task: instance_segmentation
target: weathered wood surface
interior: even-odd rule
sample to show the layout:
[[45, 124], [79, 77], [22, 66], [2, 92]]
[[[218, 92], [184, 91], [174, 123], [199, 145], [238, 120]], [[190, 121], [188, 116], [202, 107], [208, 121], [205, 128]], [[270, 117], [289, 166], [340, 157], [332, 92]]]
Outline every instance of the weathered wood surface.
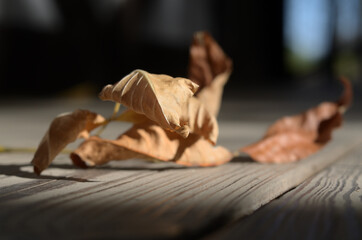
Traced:
[[357, 239], [362, 239], [362, 145], [357, 149], [347, 154], [341, 159], [315, 176], [305, 181], [300, 185], [279, 198], [258, 210], [252, 215], [241, 220], [207, 239]]
[[[33, 154], [0, 154], [0, 238], [42, 239], [49, 238], [61, 239], [68, 238], [77, 239], [100, 238], [187, 238], [200, 238], [253, 211], [297, 185], [335, 161], [342, 159], [348, 154], [361, 146], [356, 131], [360, 124], [351, 122], [336, 134], [335, 140], [320, 152], [298, 163], [278, 165], [265, 165], [252, 162], [246, 157], [240, 157], [225, 165], [212, 168], [184, 168], [168, 163], [151, 163], [135, 160], [115, 162], [100, 168], [81, 170], [72, 166], [66, 155], [60, 155], [41, 177], [35, 176], [29, 163]], [[51, 119], [60, 112], [75, 110], [72, 104], [47, 103], [33, 108], [18, 106], [18, 109], [4, 106], [0, 114], [0, 145], [35, 147], [44, 133]], [[242, 121], [242, 115], [236, 113], [237, 121], [229, 121], [229, 117], [221, 117], [220, 129], [221, 133], [219, 143], [231, 149], [236, 149], [259, 138], [271, 121], [267, 113], [255, 121]], [[129, 125], [116, 123], [108, 127], [105, 133], [106, 137], [115, 137]], [[97, 105], [89, 107], [85, 102], [85, 107], [102, 113], [111, 111], [106, 111]], [[286, 113], [280, 112], [280, 116]]]

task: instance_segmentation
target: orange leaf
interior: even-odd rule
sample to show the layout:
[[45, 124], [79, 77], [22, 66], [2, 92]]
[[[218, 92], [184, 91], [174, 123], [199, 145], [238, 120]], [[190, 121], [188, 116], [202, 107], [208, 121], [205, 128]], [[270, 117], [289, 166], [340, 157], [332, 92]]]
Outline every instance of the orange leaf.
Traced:
[[345, 110], [349, 108], [352, 103], [353, 97], [353, 90], [351, 84], [351, 83], [348, 79], [344, 77], [340, 77], [340, 80], [344, 88], [344, 91], [342, 95], [338, 101], [336, 102], [339, 108], [340, 113], [344, 113]]
[[342, 125], [342, 114], [352, 101], [352, 87], [347, 79], [341, 77], [341, 81], [344, 87], [344, 91], [340, 100], [333, 102], [325, 102], [298, 115], [282, 118], [269, 127], [265, 135], [260, 141], [240, 149], [240, 151], [245, 152], [251, 156], [255, 160], [260, 162], [277, 163], [283, 163], [296, 161], [306, 157], [314, 153], [324, 146], [331, 138], [332, 131]]
[[189, 78], [200, 86], [196, 96], [203, 102], [210, 113], [215, 116], [217, 115], [220, 107], [222, 96], [224, 86], [228, 80], [232, 70], [232, 60], [224, 53], [222, 49], [208, 32], [197, 32], [194, 36], [192, 44], [190, 48], [189, 73]]
[[48, 130], [41, 141], [31, 163], [34, 167], [34, 172], [39, 174], [45, 169], [46, 169], [56, 156], [60, 152], [64, 149], [67, 144], [76, 140], [76, 139], [81, 137], [86, 138], [89, 136], [89, 131], [103, 124], [105, 120], [102, 116], [87, 110], [77, 110], [72, 113], [68, 113], [62, 114], [55, 118], [50, 125]]
[[136, 124], [117, 139], [115, 140], [107, 140], [96, 137], [92, 137], [83, 142], [71, 155], [74, 164], [83, 167], [87, 165], [93, 166], [103, 164], [112, 160], [123, 160], [132, 158], [153, 159], [164, 161], [172, 161], [179, 164], [190, 166], [212, 166], [221, 164], [227, 162], [232, 158], [232, 154], [227, 150], [221, 147], [214, 147], [206, 140], [199, 136], [192, 134], [186, 139], [175, 133], [170, 132], [151, 122]]
[[312, 135], [312, 139], [316, 138], [318, 134], [318, 129], [321, 122], [330, 118], [338, 111], [338, 107], [336, 103], [330, 102], [324, 102], [315, 107], [310, 109], [300, 114], [293, 116], [284, 117], [277, 121], [271, 126], [268, 129], [264, 137], [265, 138], [283, 132], [293, 131], [297, 131], [301, 130], [308, 133]]
[[304, 131], [286, 131], [288, 132], [283, 132], [272, 135], [246, 147], [241, 150], [251, 156], [251, 158], [259, 162], [268, 163], [284, 163], [293, 162], [308, 156], [313, 153], [320, 149], [321, 145], [313, 141], [313, 136], [312, 136]]
[[189, 98], [192, 97], [198, 86], [190, 80], [183, 78], [173, 78], [167, 75], [163, 75], [151, 74], [142, 70], [135, 70], [115, 84], [105, 86], [99, 95], [102, 100], [111, 100], [122, 104], [137, 113], [143, 114], [151, 120], [157, 123], [162, 127], [168, 130], [177, 132], [184, 137], [188, 136], [189, 132], [184, 129], [185, 123], [181, 118], [182, 110], [187, 103]]

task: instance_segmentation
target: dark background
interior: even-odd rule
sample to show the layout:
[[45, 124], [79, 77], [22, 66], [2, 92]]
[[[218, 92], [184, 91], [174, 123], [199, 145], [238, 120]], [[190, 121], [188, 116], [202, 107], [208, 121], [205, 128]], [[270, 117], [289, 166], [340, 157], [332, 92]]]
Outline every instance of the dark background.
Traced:
[[54, 96], [96, 96], [103, 85], [115, 82], [131, 71], [139, 68], [154, 73], [162, 73], [174, 76], [187, 77], [188, 49], [193, 33], [199, 30], [207, 30], [212, 34], [234, 62], [234, 71], [225, 91], [225, 98], [259, 97], [266, 93], [286, 92], [297, 89], [300, 94], [312, 93], [317, 94], [341, 91], [335, 77], [345, 75], [351, 79], [357, 92], [361, 87], [361, 40], [362, 32], [360, 0], [286, 0], [262, 1], [214, 0], [110, 0], [106, 1], [94, 0], [81, 1], [53, 0], [0, 0], [0, 92], [2, 97], [17, 96], [45, 97]]

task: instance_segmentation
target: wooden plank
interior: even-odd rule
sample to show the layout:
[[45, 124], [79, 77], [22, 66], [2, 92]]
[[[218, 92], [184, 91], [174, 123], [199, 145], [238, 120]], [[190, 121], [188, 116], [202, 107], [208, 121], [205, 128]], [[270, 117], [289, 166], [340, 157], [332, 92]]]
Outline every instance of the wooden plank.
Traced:
[[361, 191], [362, 181], [362, 145], [346, 155], [337, 162], [289, 192], [257, 211], [252, 215], [245, 218], [209, 238], [210, 239], [318, 239], [362, 239], [362, 195]]
[[[71, 234], [80, 238], [92, 236], [119, 237], [142, 237], [149, 236], [158, 237], [199, 236], [210, 230], [210, 226], [220, 225], [249, 213], [303, 181], [303, 176], [311, 175], [324, 165], [337, 159], [344, 153], [345, 148], [331, 144], [325, 151], [311, 158], [296, 164], [274, 165], [264, 165], [251, 162], [237, 161], [215, 168], [196, 169], [190, 168], [174, 168], [165, 164], [153, 164], [141, 162], [128, 161], [126, 167], [119, 162], [104, 168], [85, 170], [74, 170], [62, 158], [38, 180], [21, 173], [31, 171], [30, 167], [19, 168], [19, 172], [7, 173], [13, 176], [19, 175], [20, 178], [29, 178], [28, 182], [15, 184], [0, 191], [0, 233], [3, 237], [18, 236], [16, 237], [29, 236], [40, 238], [52, 236], [67, 237]], [[27, 154], [16, 162], [23, 166], [30, 159]], [[330, 159], [318, 165], [319, 159]], [[68, 172], [64, 177], [61, 173]], [[16, 230], [21, 226], [21, 232]]]
[[[298, 163], [278, 165], [266, 165], [253, 162], [247, 157], [242, 157], [222, 166], [211, 168], [187, 168], [168, 163], [152, 163], [136, 160], [117, 162], [98, 168], [83, 170], [74, 168], [66, 155], [60, 155], [51, 167], [45, 171], [41, 177], [34, 176], [30, 163], [33, 154], [0, 154], [0, 238], [76, 238], [172, 238], [201, 237], [229, 222], [251, 213], [261, 206], [299, 184], [304, 180], [340, 158], [357, 144], [355, 126], [352, 124], [337, 133], [334, 141], [319, 153]], [[61, 105], [53, 108], [49, 104], [35, 110], [37, 114], [32, 114], [27, 118], [20, 118], [21, 113], [30, 114], [28, 109], [21, 108], [13, 114], [11, 108], [0, 113], [6, 118], [0, 118], [0, 126], [4, 126], [6, 121], [10, 121], [14, 124], [0, 130], [0, 144], [8, 143], [12, 146], [36, 146], [46, 129], [49, 119], [57, 109], [61, 112], [69, 107]], [[259, 138], [270, 122], [260, 121], [231, 121], [221, 120], [220, 125], [220, 144], [232, 149], [236, 149]], [[129, 125], [116, 123], [106, 129], [105, 136], [112, 138]], [[33, 124], [29, 130], [28, 124], [29, 118]]]

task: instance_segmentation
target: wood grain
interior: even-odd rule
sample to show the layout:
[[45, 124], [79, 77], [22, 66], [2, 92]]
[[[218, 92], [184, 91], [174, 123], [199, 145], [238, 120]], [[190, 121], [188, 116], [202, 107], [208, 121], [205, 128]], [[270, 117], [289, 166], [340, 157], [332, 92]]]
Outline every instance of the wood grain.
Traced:
[[[132, 236], [141, 238], [147, 236], [159, 237], [198, 236], [210, 230], [210, 226], [226, 223], [251, 212], [304, 180], [303, 176], [311, 175], [326, 163], [314, 163], [321, 157], [316, 155], [312, 158], [297, 164], [273, 165], [264, 165], [241, 159], [219, 167], [202, 169], [194, 168], [181, 168], [164, 164], [155, 164], [138, 161], [129, 161], [125, 163], [118, 163], [101, 168], [85, 170], [72, 169], [66, 158], [59, 159], [52, 168], [44, 172], [44, 176], [37, 178], [30, 173], [31, 169], [27, 164], [30, 157], [25, 154], [15, 162], [19, 164], [19, 170], [10, 169], [5, 175], [22, 178], [28, 178], [28, 181], [18, 182], [6, 187], [2, 187], [0, 193], [0, 235], [7, 237], [17, 234], [41, 238], [51, 236], [62, 238], [69, 237], [69, 233], [77, 238], [86, 238], [90, 236], [123, 237]], [[331, 145], [331, 149], [320, 154], [335, 160], [343, 154], [342, 150], [336, 146]], [[14, 157], [3, 154], [1, 158]], [[21, 226], [21, 232], [16, 230]]]
[[315, 176], [310, 178], [294, 189], [255, 212], [254, 214], [245, 218], [207, 239], [316, 239], [362, 239], [362, 194], [361, 190], [362, 184], [362, 145], [345, 156], [337, 162], [324, 170]]
[[[116, 162], [97, 168], [83, 170], [73, 167], [66, 155], [59, 155], [50, 167], [39, 177], [32, 173], [30, 162], [33, 154], [0, 154], [0, 238], [23, 239], [64, 239], [133, 238], [137, 239], [150, 238], [199, 238], [219, 229], [241, 217], [251, 213], [263, 205], [301, 183], [305, 180], [360, 146], [358, 135], [355, 130], [359, 123], [351, 123], [337, 133], [334, 141], [320, 152], [298, 163], [278, 165], [254, 163], [244, 155], [225, 165], [211, 168], [187, 168], [168, 163], [153, 163], [136, 160]], [[20, 118], [21, 114], [11, 109], [6, 109], [0, 113], [0, 126], [4, 126], [8, 120], [14, 124], [0, 130], [0, 144], [14, 146], [36, 146], [45, 130], [54, 111], [61, 112], [70, 106], [48, 104], [41, 108], [34, 109], [34, 115], [24, 108], [19, 108], [18, 112], [29, 113], [29, 118]], [[233, 150], [254, 141], [260, 137], [270, 121], [231, 121], [221, 120], [220, 125], [220, 138], [219, 143]], [[117, 123], [109, 126], [104, 133], [107, 138], [115, 137], [130, 125]], [[31, 120], [32, 127], [28, 128]]]

